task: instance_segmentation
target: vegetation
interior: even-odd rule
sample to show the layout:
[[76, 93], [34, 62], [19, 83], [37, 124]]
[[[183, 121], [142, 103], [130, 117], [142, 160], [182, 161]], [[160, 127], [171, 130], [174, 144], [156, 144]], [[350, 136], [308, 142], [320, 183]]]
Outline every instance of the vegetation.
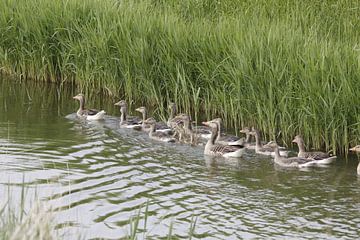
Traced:
[[32, 203], [32, 208], [29, 212], [25, 209], [25, 205], [29, 199], [26, 198], [26, 189], [24, 185], [22, 188], [20, 201], [18, 204], [14, 203], [14, 198], [10, 194], [10, 187], [8, 193], [8, 199], [2, 199], [7, 201], [3, 206], [0, 206], [0, 239], [21, 240], [21, 239], [34, 240], [46, 240], [57, 239], [58, 237], [56, 233], [55, 226], [52, 222], [53, 218], [52, 212], [48, 209], [37, 199], [34, 201], [30, 201], [30, 205]]
[[[30, 211], [26, 211], [25, 207], [29, 200], [26, 192], [27, 188], [22, 184], [21, 198], [19, 203], [14, 205], [14, 197], [10, 195], [10, 187], [9, 189], [7, 202], [0, 209], [0, 239], [20, 240], [24, 239], [29, 240], [49, 240], [66, 238], [66, 234], [61, 236], [58, 232], [58, 228], [66, 228], [66, 225], [59, 226], [55, 226], [54, 215], [57, 213], [46, 207], [46, 203], [40, 201], [37, 196], [29, 203], [33, 206]], [[129, 240], [144, 239], [148, 238], [151, 233], [151, 229], [147, 224], [149, 213], [149, 200], [144, 207], [144, 213], [141, 206], [134, 216], [129, 221], [128, 232], [127, 236], [123, 238]], [[195, 230], [197, 219], [193, 217], [189, 222], [188, 239], [191, 240], [194, 235], [195, 237]], [[172, 233], [173, 229], [173, 223], [170, 223], [167, 239], [171, 239], [178, 237]], [[83, 239], [85, 238], [79, 235], [76, 239]]]
[[97, 90], [106, 94], [158, 106], [157, 113], [162, 114], [168, 101], [175, 100], [182, 111], [191, 113], [197, 117], [202, 114], [208, 118], [218, 116], [223, 118], [229, 128], [237, 130], [245, 125], [256, 125], [271, 138], [279, 137], [288, 144], [293, 136], [299, 133], [303, 134], [306, 142], [317, 148], [345, 150], [348, 146], [359, 142], [360, 130], [359, 122], [360, 88], [356, 87], [360, 77], [360, 3], [356, 0], [303, 0], [224, 0], [220, 1], [208, 0], [87, 0], [56, 1], [48, 0], [2, 0], [0, 4], [0, 65], [3, 72], [20, 75], [26, 78], [63, 83], [76, 83], [82, 91]]

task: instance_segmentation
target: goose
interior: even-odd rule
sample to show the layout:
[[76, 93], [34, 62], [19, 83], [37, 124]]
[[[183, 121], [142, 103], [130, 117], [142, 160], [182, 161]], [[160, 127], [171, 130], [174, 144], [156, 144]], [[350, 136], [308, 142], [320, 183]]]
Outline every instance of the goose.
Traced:
[[[358, 145], [354, 147], [349, 149], [351, 151], [359, 153], [360, 151], [360, 145]], [[360, 161], [357, 167], [357, 175], [359, 175], [360, 177]]]
[[[179, 128], [179, 124], [184, 120], [182, 119], [188, 115], [186, 114], [181, 113], [175, 116], [175, 115], [177, 112], [177, 107], [175, 103], [171, 102], [170, 101], [169, 106], [170, 112], [167, 124], [171, 129], [177, 129]], [[211, 135], [211, 131], [209, 128], [202, 126], [196, 126], [192, 127], [193, 132], [200, 135], [200, 137], [204, 138], [205, 139], [209, 139]], [[190, 120], [191, 122], [191, 117]]]
[[255, 142], [251, 142], [251, 137], [252, 135], [250, 133], [251, 131], [249, 127], [245, 127], [239, 131], [241, 132], [239, 133], [244, 133], [246, 137], [245, 136], [244, 146], [248, 149], [254, 149], [254, 151], [256, 146]]
[[216, 143], [224, 145], [244, 145], [245, 141], [245, 139], [232, 135], [221, 134], [221, 127], [222, 119], [220, 118], [216, 118], [212, 120], [218, 124], [218, 134], [216, 139]]
[[306, 151], [304, 142], [303, 138], [299, 135], [296, 135], [292, 142], [297, 144], [299, 149], [298, 156], [298, 157], [307, 158], [320, 161], [324, 164], [328, 164], [335, 161], [336, 160], [336, 156], [331, 156], [327, 153], [319, 151], [309, 152]]
[[177, 112], [177, 108], [175, 103], [174, 102], [170, 102], [168, 107], [170, 110], [169, 118], [168, 118], [167, 122], [167, 126], [171, 128], [176, 128], [177, 124], [177, 120], [175, 119], [174, 119]]
[[175, 138], [170, 136], [167, 134], [163, 132], [156, 131], [156, 120], [153, 118], [149, 118], [144, 121], [144, 122], [150, 126], [149, 136], [150, 138], [158, 141], [167, 142], [175, 142], [176, 140]]
[[[255, 152], [258, 154], [275, 156], [274, 148], [270, 147], [267, 145], [263, 146], [261, 141], [261, 137], [260, 133], [257, 129], [253, 128], [252, 127], [252, 131], [249, 133], [254, 136], [255, 136], [256, 143], [255, 148]], [[281, 156], [288, 156], [289, 152], [290, 151], [279, 150]], [[279, 147], [278, 147], [279, 149], [281, 148]]]
[[75, 96], [72, 98], [78, 100], [80, 104], [80, 106], [77, 112], [77, 116], [81, 118], [85, 118], [88, 120], [103, 120], [106, 113], [104, 110], [99, 111], [95, 109], [86, 109], [85, 106], [85, 98], [84, 94], [80, 93]]
[[275, 155], [274, 162], [278, 165], [284, 167], [298, 167], [298, 168], [311, 166], [316, 164], [316, 160], [306, 158], [298, 157], [293, 157], [287, 158], [280, 155], [280, 152], [278, 144], [274, 141], [272, 141], [267, 144], [267, 147], [271, 147], [274, 151]]
[[127, 116], [127, 104], [125, 100], [121, 100], [113, 105], [121, 107], [120, 108], [121, 115], [120, 118], [120, 127], [125, 128], [141, 128], [140, 122], [141, 120], [137, 117], [131, 116]]
[[[141, 129], [142, 131], [149, 132], [150, 130], [150, 125], [146, 124], [145, 121], [147, 118], [147, 111], [146, 107], [142, 106], [134, 110], [139, 112], [142, 114]], [[156, 126], [157, 131], [160, 131], [165, 132], [169, 134], [172, 134], [172, 130], [164, 123], [162, 122], [158, 122], [157, 121]]]
[[185, 114], [182, 114], [181, 119], [176, 130], [178, 133], [180, 142], [189, 143], [193, 145], [202, 144], [202, 142], [198, 139], [202, 136], [201, 135], [194, 132], [192, 126], [190, 116]]
[[245, 149], [244, 146], [240, 145], [225, 145], [215, 144], [216, 139], [219, 131], [217, 122], [212, 120], [211, 121], [203, 122], [201, 123], [211, 128], [212, 133], [205, 146], [204, 153], [205, 155], [218, 156], [222, 156], [226, 158], [231, 157], [241, 157], [243, 154]]

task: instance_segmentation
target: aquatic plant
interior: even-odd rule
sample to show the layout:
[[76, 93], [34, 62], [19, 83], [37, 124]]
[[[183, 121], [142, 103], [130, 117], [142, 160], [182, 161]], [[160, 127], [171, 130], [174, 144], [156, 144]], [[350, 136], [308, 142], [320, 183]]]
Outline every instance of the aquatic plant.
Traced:
[[237, 130], [245, 125], [254, 125], [263, 131], [268, 138], [280, 137], [284, 143], [290, 143], [292, 137], [300, 133], [311, 147], [347, 151], [348, 145], [360, 141], [359, 115], [360, 89], [356, 88], [360, 74], [359, 67], [360, 5], [356, 0], [337, 1], [255, 0], [226, 0], [222, 1], [204, 0], [184, 0], [166, 1], [152, 0], [62, 1], [40, 0], [6, 0], [0, 2], [0, 65], [2, 71], [23, 77], [46, 81], [77, 84], [80, 90], [101, 92], [111, 96], [120, 96], [136, 102], [157, 106], [156, 112], [164, 117], [167, 102], [171, 100], [176, 102], [183, 112], [188, 112], [197, 118], [222, 117], [227, 127]]
[[[33, 201], [26, 198], [26, 190], [25, 186], [22, 186], [20, 200], [19, 202], [14, 204], [14, 197], [10, 193], [10, 187], [7, 195], [7, 199], [2, 199], [6, 201], [0, 207], [0, 239], [21, 240], [19, 239], [40, 240], [49, 240], [58, 238], [57, 232], [53, 223], [53, 214], [52, 210], [47, 208], [38, 198], [33, 199]], [[29, 210], [24, 207], [27, 203], [32, 202], [32, 209]]]

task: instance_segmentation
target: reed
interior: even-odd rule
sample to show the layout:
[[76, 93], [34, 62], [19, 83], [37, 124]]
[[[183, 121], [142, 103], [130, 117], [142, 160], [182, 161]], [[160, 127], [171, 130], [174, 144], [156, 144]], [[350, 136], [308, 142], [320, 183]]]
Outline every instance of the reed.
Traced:
[[[14, 204], [14, 196], [10, 195], [11, 190], [9, 186], [8, 191], [8, 197], [5, 203], [0, 206], [0, 239], [20, 240], [24, 239], [31, 240], [46, 240], [67, 238], [66, 232], [62, 234], [59, 233], [59, 229], [69, 227], [65, 224], [60, 225], [55, 223], [54, 219], [57, 211], [46, 206], [49, 204], [40, 200], [37, 195], [33, 199], [29, 200], [29, 197], [27, 194], [27, 187], [22, 185], [20, 201]], [[127, 236], [121, 239], [134, 240], [151, 238], [152, 232], [154, 226], [148, 226], [147, 223], [150, 216], [149, 207], [149, 200], [144, 205], [140, 206], [134, 215], [129, 221]], [[188, 239], [193, 239], [191, 238], [197, 234], [195, 230], [198, 218], [192, 217], [189, 222]], [[173, 233], [173, 222], [170, 223], [168, 235], [165, 238], [171, 239], [180, 237]], [[74, 239], [85, 239], [83, 235], [77, 234]], [[25, 208], [25, 205], [29, 204], [30, 200], [32, 207], [30, 210]]]
[[193, 114], [196, 118], [211, 118], [218, 116], [224, 119], [227, 127], [237, 130], [245, 125], [254, 125], [261, 129], [268, 138], [280, 137], [283, 143], [289, 143], [293, 136], [300, 133], [311, 147], [347, 151], [348, 145], [358, 143], [360, 139], [359, 112], [359, 98], [360, 88], [356, 88], [359, 78], [360, 3], [356, 0], [299, 1], [295, 0], [226, 0], [222, 1], [204, 0], [176, 0], [172, 1], [146, 0], [90, 0], [86, 1], [16, 0], [5, 0], [0, 2], [0, 64], [2, 71], [28, 78], [64, 83], [74, 83], [83, 91], [97, 91], [112, 96], [125, 97], [131, 101], [157, 106], [156, 112], [163, 115], [166, 104], [171, 99], [181, 107], [181, 111]]
[[20, 201], [14, 204], [14, 197], [10, 193], [10, 187], [8, 190], [8, 197], [3, 204], [0, 208], [0, 239], [21, 240], [19, 239], [40, 240], [45, 240], [58, 239], [59, 236], [55, 228], [55, 224], [53, 224], [53, 213], [51, 209], [47, 209], [41, 201], [37, 197], [32, 202], [32, 210], [25, 209], [25, 204], [27, 204], [29, 200], [26, 196], [26, 191], [25, 186], [22, 186]]

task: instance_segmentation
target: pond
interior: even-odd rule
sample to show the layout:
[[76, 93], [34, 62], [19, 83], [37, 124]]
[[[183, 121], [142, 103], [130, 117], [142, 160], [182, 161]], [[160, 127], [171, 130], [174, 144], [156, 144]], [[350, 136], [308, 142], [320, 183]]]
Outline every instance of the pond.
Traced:
[[30, 209], [35, 195], [54, 209], [54, 219], [64, 239], [73, 239], [77, 237], [115, 239], [129, 235], [131, 221], [140, 212], [141, 220], [139, 224], [140, 231], [145, 224], [144, 215], [146, 215], [146, 229], [138, 238], [165, 239], [171, 229], [173, 237], [189, 239], [189, 232], [193, 232], [193, 239], [240, 239], [260, 238], [345, 239], [358, 238], [360, 234], [360, 178], [356, 176], [357, 155], [350, 155], [347, 160], [340, 157], [332, 166], [301, 169], [286, 169], [275, 166], [270, 158], [258, 156], [249, 151], [245, 157], [235, 160], [203, 157], [203, 147], [193, 147], [180, 144], [160, 143], [149, 139], [146, 134], [128, 129], [119, 129], [118, 124], [119, 111], [110, 100], [101, 99], [96, 95], [89, 97], [89, 106], [105, 109], [109, 114], [105, 122], [92, 122], [80, 121], [74, 116], [79, 104], [71, 98], [77, 93], [75, 88], [60, 88], [53, 84], [21, 83], [17, 80], [0, 77], [1, 90], [0, 95], [0, 180], [1, 206], [9, 197], [13, 203], [20, 201], [22, 189], [26, 188], [26, 208]]

